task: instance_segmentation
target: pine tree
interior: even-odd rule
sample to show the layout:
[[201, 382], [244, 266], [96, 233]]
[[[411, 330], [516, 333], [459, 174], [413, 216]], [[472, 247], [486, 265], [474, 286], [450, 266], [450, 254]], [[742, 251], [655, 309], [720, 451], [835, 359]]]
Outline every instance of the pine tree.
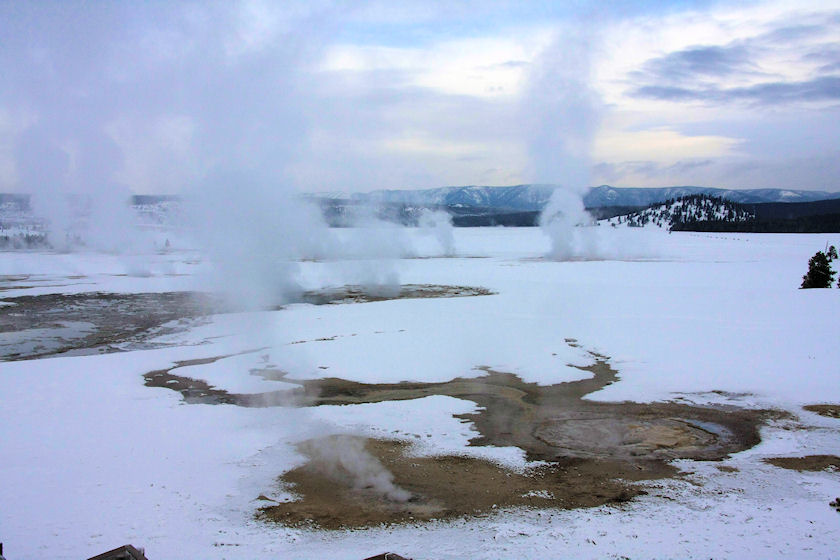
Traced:
[[830, 267], [831, 258], [823, 252], [819, 251], [809, 260], [809, 266], [807, 274], [803, 278], [801, 289], [814, 288], [827, 288], [831, 287], [835, 273]]

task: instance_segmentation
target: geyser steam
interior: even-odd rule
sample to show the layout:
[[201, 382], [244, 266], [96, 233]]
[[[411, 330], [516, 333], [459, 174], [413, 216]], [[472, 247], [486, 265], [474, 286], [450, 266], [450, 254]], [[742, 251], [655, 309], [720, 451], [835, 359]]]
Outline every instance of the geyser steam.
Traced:
[[529, 125], [529, 145], [536, 182], [562, 185], [553, 194], [540, 219], [540, 225], [551, 241], [550, 258], [562, 260], [575, 257], [592, 258], [597, 247], [597, 237], [589, 231], [584, 231], [577, 227], [591, 222], [591, 217], [585, 212], [582, 197], [588, 187], [591, 148], [598, 121], [598, 96], [589, 85], [591, 78], [590, 57], [593, 40], [585, 24], [564, 29], [538, 59], [531, 72], [528, 93], [525, 100], [526, 121]]
[[332, 241], [327, 227], [318, 210], [292, 194], [243, 173], [218, 173], [212, 180], [205, 181], [199, 192], [193, 193], [186, 201], [191, 230], [198, 245], [209, 258], [213, 267], [212, 288], [226, 295], [236, 306], [253, 309], [266, 308], [284, 303], [294, 294], [301, 291], [298, 279], [300, 260], [322, 258], [329, 250]]
[[395, 485], [393, 481], [393, 475], [372, 455], [365, 448], [365, 439], [346, 435], [335, 435], [304, 442], [299, 447], [310, 459], [310, 465], [328, 478], [357, 490], [368, 490], [392, 502], [406, 502], [412, 497], [411, 493]]
[[573, 258], [591, 258], [598, 255], [599, 248], [597, 231], [590, 227], [593, 218], [585, 209], [580, 195], [567, 189], [559, 188], [553, 192], [547, 205], [540, 216], [540, 226], [549, 238], [551, 243], [551, 248], [548, 257], [555, 260], [567, 260]]
[[433, 235], [439, 244], [444, 256], [453, 256], [455, 253], [454, 234], [452, 221], [452, 217], [449, 213], [438, 210], [425, 210], [421, 215], [419, 219], [419, 225], [422, 231], [429, 232]]

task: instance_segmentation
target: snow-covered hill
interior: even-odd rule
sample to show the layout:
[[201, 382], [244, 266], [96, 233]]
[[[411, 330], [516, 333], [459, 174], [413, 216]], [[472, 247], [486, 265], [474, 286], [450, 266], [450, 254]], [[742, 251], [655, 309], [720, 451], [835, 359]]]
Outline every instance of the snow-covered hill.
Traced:
[[665, 203], [651, 206], [642, 210], [604, 220], [605, 223], [615, 226], [640, 227], [655, 227], [669, 229], [678, 224], [713, 221], [720, 222], [745, 222], [756, 219], [754, 213], [743, 205], [719, 198], [703, 194], [695, 194], [666, 201]]
[[750, 189], [738, 190], [691, 186], [681, 186], [658, 188], [617, 188], [606, 185], [591, 188], [584, 197], [584, 203], [587, 208], [594, 208], [608, 206], [645, 206], [687, 196], [704, 194], [743, 204], [774, 202], [806, 202], [840, 198], [840, 193], [823, 191], [770, 189]]

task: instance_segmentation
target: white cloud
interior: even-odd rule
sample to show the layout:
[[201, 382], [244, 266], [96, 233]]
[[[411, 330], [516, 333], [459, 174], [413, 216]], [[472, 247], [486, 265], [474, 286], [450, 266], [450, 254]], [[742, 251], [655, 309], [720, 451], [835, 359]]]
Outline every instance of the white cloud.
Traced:
[[689, 136], [665, 127], [637, 131], [615, 130], [602, 132], [595, 141], [594, 157], [601, 161], [614, 162], [643, 160], [664, 163], [670, 163], [689, 158], [713, 158], [734, 155], [738, 146], [743, 140], [723, 136], [705, 135]]
[[396, 47], [341, 44], [329, 49], [321, 65], [322, 70], [336, 72], [358, 72], [389, 71], [400, 72], [408, 81], [406, 85], [427, 88], [440, 93], [481, 97], [514, 96], [521, 93], [526, 67], [551, 38], [545, 30], [519, 30], [519, 34], [515, 34], [441, 41], [424, 47]]

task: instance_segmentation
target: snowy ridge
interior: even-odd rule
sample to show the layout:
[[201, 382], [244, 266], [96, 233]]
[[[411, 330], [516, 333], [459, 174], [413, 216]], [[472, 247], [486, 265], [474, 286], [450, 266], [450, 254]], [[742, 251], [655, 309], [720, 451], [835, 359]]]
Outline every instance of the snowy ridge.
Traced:
[[631, 213], [604, 220], [608, 224], [615, 226], [638, 227], [653, 227], [671, 229], [676, 225], [681, 225], [699, 222], [747, 222], [755, 219], [755, 214], [744, 206], [724, 199], [703, 194], [696, 194], [678, 198]]
[[704, 194], [743, 204], [774, 202], [807, 202], [840, 198], [840, 193], [824, 191], [781, 189], [724, 189], [694, 186], [679, 186], [659, 188], [617, 188], [606, 185], [591, 188], [584, 197], [585, 206], [589, 208], [608, 206], [646, 206], [688, 196]]

